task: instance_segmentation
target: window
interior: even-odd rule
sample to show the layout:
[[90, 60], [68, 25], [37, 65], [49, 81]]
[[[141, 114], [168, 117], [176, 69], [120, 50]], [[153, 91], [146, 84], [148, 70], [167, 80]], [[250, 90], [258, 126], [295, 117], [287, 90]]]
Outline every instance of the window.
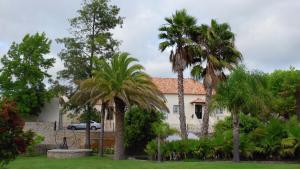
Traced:
[[179, 105], [173, 105], [173, 112], [174, 114], [178, 114], [179, 112]]
[[223, 114], [223, 109], [216, 109], [215, 113], [216, 111], [216, 114]]
[[195, 105], [195, 112], [197, 119], [202, 119], [202, 105]]

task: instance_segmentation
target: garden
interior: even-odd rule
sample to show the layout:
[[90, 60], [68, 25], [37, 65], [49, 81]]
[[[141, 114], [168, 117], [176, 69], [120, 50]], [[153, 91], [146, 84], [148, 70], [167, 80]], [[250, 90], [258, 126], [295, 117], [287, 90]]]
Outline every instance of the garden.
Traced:
[[[57, 73], [55, 80], [48, 72], [56, 60], [48, 56], [52, 42], [45, 33], [26, 34], [20, 43], [13, 42], [7, 54], [1, 57], [0, 82], [0, 167], [15, 169], [71, 169], [150, 168], [190, 168], [213, 169], [223, 168], [292, 169], [300, 168], [300, 71], [294, 67], [284, 70], [276, 70], [267, 73], [257, 70], [249, 70], [243, 63], [243, 55], [237, 48], [235, 42], [235, 34], [228, 23], [223, 23], [211, 19], [209, 24], [200, 23], [184, 9], [175, 11], [171, 16], [164, 19], [164, 23], [158, 30], [159, 50], [169, 54], [173, 72], [177, 75], [178, 114], [180, 126], [178, 131], [165, 122], [167, 114], [171, 113], [166, 104], [167, 100], [164, 95], [153, 82], [151, 77], [139, 61], [128, 53], [119, 51], [120, 41], [114, 39], [112, 30], [123, 24], [124, 18], [120, 16], [120, 8], [106, 0], [84, 0], [75, 17], [70, 19], [70, 36], [56, 39], [57, 44], [62, 45], [62, 50], [57, 54], [63, 63], [63, 69]], [[49, 159], [43, 154], [37, 153], [36, 147], [43, 142], [43, 137], [32, 132], [23, 130], [26, 121], [39, 115], [44, 104], [52, 98], [63, 96], [68, 98], [69, 102], [61, 104], [61, 111], [72, 111], [74, 115], [78, 115], [86, 122], [85, 149], [93, 149], [93, 156], [70, 159]], [[196, 133], [200, 139], [189, 139], [184, 104], [184, 70], [190, 70], [190, 76], [196, 81], [202, 83], [205, 91], [205, 104], [199, 132]], [[113, 148], [104, 148], [104, 131], [105, 116], [106, 112], [112, 112], [115, 118], [115, 140]], [[97, 117], [101, 125], [98, 148], [92, 147], [90, 140], [90, 121]], [[209, 123], [210, 117], [216, 109], [230, 111], [230, 116], [216, 122], [213, 126]], [[180, 136], [180, 140], [167, 140], [168, 136], [176, 134]], [[212, 132], [208, 132], [210, 127], [214, 128]], [[100, 105], [101, 109], [95, 109]]]

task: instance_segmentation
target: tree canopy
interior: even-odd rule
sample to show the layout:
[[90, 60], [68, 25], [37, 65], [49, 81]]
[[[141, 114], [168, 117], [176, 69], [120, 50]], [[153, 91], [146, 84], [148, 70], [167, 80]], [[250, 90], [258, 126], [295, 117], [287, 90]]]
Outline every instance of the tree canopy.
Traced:
[[150, 76], [144, 72], [144, 67], [138, 64], [135, 58], [130, 57], [128, 53], [121, 53], [113, 56], [110, 61], [98, 60], [97, 67], [93, 73], [93, 77], [85, 80], [80, 83], [80, 89], [73, 95], [71, 100], [83, 104], [91, 104], [93, 105], [100, 101], [103, 103], [107, 103], [113, 106], [114, 108], [116, 127], [116, 132], [115, 153], [114, 158], [117, 160], [125, 158], [124, 145], [124, 120], [126, 108], [130, 108], [131, 105], [136, 105], [144, 109], [150, 110], [156, 108], [163, 110], [167, 110], [168, 109], [165, 104], [165, 99], [163, 95], [152, 81]]
[[[93, 77], [91, 76], [95, 65], [95, 60], [102, 58], [104, 59], [111, 58], [117, 49], [119, 42], [113, 38], [111, 31], [113, 29], [117, 26], [122, 24], [123, 18], [118, 15], [120, 10], [117, 6], [109, 4], [110, 0], [84, 0], [81, 7], [77, 12], [77, 16], [70, 19], [70, 25], [71, 27], [70, 32], [72, 36], [59, 39], [56, 41], [64, 45], [64, 49], [58, 54], [64, 64], [64, 69], [58, 73], [58, 78], [66, 80], [69, 82], [65, 95], [72, 96], [78, 89], [78, 81]], [[68, 108], [77, 111], [87, 113], [87, 119], [90, 118], [90, 113], [94, 109], [89, 105], [83, 105], [69, 104]], [[86, 128], [86, 147], [90, 149], [90, 140], [89, 127]], [[90, 126], [89, 119], [87, 121], [87, 126]]]
[[300, 70], [296, 70], [295, 68], [291, 68], [288, 70], [276, 70], [268, 75], [269, 85], [270, 91], [272, 92], [273, 98], [272, 109], [273, 115], [282, 117], [286, 119], [290, 118], [291, 116], [296, 115], [296, 94], [297, 90], [300, 86]]
[[2, 96], [15, 101], [18, 107], [20, 113], [24, 115], [37, 115], [39, 114], [44, 103], [50, 99], [53, 96], [51, 91], [46, 88], [45, 80], [51, 78], [51, 75], [47, 73], [47, 70], [53, 66], [55, 59], [46, 56], [50, 51], [50, 47], [51, 41], [47, 38], [45, 33], [37, 33], [33, 35], [28, 34], [24, 36], [24, 37], [20, 43], [13, 42], [7, 54], [1, 58], [1, 62], [3, 66], [0, 70], [0, 90]]
[[240, 161], [240, 149], [239, 126], [240, 121], [239, 118], [239, 114], [242, 113], [256, 114], [257, 115], [265, 112], [269, 112], [268, 107], [269, 109], [268, 103], [271, 97], [268, 91], [268, 82], [263, 73], [259, 72], [250, 72], [246, 70], [242, 67], [238, 67], [230, 75], [227, 80], [218, 84], [216, 93], [213, 97], [213, 103], [218, 106], [226, 109], [232, 114], [233, 122], [233, 161], [238, 162]]
[[269, 102], [272, 98], [270, 93], [268, 90], [268, 82], [265, 74], [261, 72], [256, 71], [252, 72], [248, 71], [243, 67], [238, 67], [228, 78], [227, 80], [218, 84], [216, 93], [213, 97], [213, 101], [211, 106], [217, 106], [222, 107], [228, 109], [232, 113], [242, 113], [246, 114], [259, 115], [263, 112], [269, 112]]
[[[119, 16], [120, 9], [114, 5], [109, 5], [109, 0], [84, 0], [81, 9], [77, 11], [78, 15], [70, 20], [71, 30], [70, 32], [72, 36], [59, 39], [56, 41], [64, 45], [64, 49], [59, 53], [59, 57], [60, 57], [64, 64], [64, 69], [58, 73], [60, 78], [68, 80], [74, 85], [76, 81], [85, 79], [92, 76], [92, 70], [94, 66], [94, 61], [98, 58], [110, 58], [116, 50], [119, 44], [117, 40], [113, 39], [111, 31], [113, 29], [117, 26], [122, 24], [123, 18]], [[73, 93], [74, 92], [75, 88], [72, 88]]]

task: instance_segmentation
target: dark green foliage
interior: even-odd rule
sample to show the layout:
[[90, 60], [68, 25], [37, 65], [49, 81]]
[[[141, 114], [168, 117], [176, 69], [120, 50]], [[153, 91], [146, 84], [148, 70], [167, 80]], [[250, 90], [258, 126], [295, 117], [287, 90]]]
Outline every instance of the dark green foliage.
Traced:
[[50, 52], [50, 46], [51, 42], [44, 33], [41, 34], [37, 33], [33, 35], [26, 34], [21, 43], [18, 44], [14, 42], [11, 46], [7, 54], [1, 58], [1, 63], [3, 66], [0, 70], [0, 89], [2, 96], [15, 101], [17, 104], [19, 112], [23, 115], [37, 115], [39, 114], [44, 103], [50, 99], [53, 95], [52, 91], [47, 90], [44, 81], [52, 77], [46, 72], [49, 68], [53, 67], [55, 60], [54, 58], [47, 58], [44, 56]]
[[100, 119], [99, 116], [99, 112], [94, 110], [94, 111], [89, 112], [91, 113], [83, 113], [79, 115], [78, 120], [81, 122], [85, 122], [89, 120], [94, 120], [92, 121], [100, 122], [99, 119]]
[[34, 156], [41, 155], [41, 153], [40, 155], [38, 151], [37, 153], [36, 146], [40, 144], [44, 141], [45, 137], [41, 135], [35, 134], [34, 134], [32, 138], [32, 140], [31, 144], [27, 147], [26, 154], [28, 156]]
[[[122, 24], [123, 18], [118, 15], [120, 10], [117, 6], [109, 4], [110, 0], [84, 0], [81, 7], [77, 12], [77, 16], [69, 20], [71, 27], [70, 32], [72, 36], [59, 39], [56, 41], [64, 45], [64, 49], [58, 54], [64, 64], [64, 69], [58, 73], [58, 78], [66, 80], [70, 82], [66, 88], [69, 89], [64, 93], [71, 97], [78, 89], [78, 83], [82, 80], [92, 77], [92, 72], [95, 67], [95, 61], [99, 59], [106, 59], [111, 57], [117, 49], [119, 42], [113, 38], [111, 31], [113, 29], [117, 26]], [[82, 104], [71, 103], [65, 108], [71, 109], [75, 112], [81, 112], [89, 114], [85, 117], [89, 118], [92, 111], [92, 105], [86, 103]], [[86, 147], [90, 148], [90, 139], [89, 128], [87, 127], [86, 132]], [[90, 124], [88, 119], [87, 126], [91, 125]]]
[[94, 63], [97, 58], [110, 58], [114, 53], [119, 43], [119, 42], [113, 39], [110, 31], [117, 26], [122, 24], [123, 18], [119, 16], [120, 9], [114, 5], [109, 5], [109, 0], [84, 0], [81, 9], [77, 11], [78, 15], [70, 20], [71, 30], [72, 37], [68, 37], [62, 38], [57, 40], [58, 43], [62, 43], [64, 45], [64, 49], [58, 54], [64, 63], [65, 69], [59, 72], [59, 77], [65, 79], [69, 80], [73, 83], [79, 80], [83, 80], [89, 77], [91, 77], [93, 68], [95, 63]]
[[[64, 63], [64, 69], [58, 73], [58, 78], [61, 79], [67, 80], [71, 83], [64, 87], [66, 93], [71, 96], [75, 93], [78, 88], [78, 82], [86, 79], [92, 77], [92, 72], [95, 67], [95, 61], [101, 58], [110, 58], [114, 53], [118, 46], [119, 42], [113, 39], [112, 36], [111, 30], [122, 23], [123, 18], [119, 16], [119, 9], [117, 6], [109, 4], [109, 0], [84, 0], [81, 9], [77, 11], [78, 15], [70, 20], [71, 32], [72, 37], [68, 37], [57, 39], [57, 42], [64, 45], [64, 49], [59, 54], [59, 56]], [[76, 112], [86, 112], [84, 113], [92, 112], [91, 106], [84, 104], [85, 105], [72, 103], [65, 108], [74, 110]]]
[[227, 109], [233, 114], [243, 113], [248, 114], [257, 115], [258, 117], [262, 115], [261, 113], [265, 112], [269, 112], [269, 103], [271, 99], [271, 95], [268, 90], [268, 81], [265, 74], [263, 72], [253, 71], [254, 72], [249, 71], [244, 67], [238, 67], [231, 73], [227, 80], [223, 82], [218, 84], [217, 87], [216, 95], [214, 95], [212, 102], [210, 106], [222, 107]]
[[[241, 114], [239, 115], [240, 119], [240, 129], [241, 133], [245, 133], [247, 134], [254, 130], [255, 129], [262, 126], [263, 124], [259, 119], [252, 117], [249, 115]], [[221, 132], [232, 129], [232, 118], [226, 118], [223, 120], [218, 122], [214, 127], [215, 133]]]
[[25, 132], [23, 131], [24, 121], [22, 120], [18, 114], [16, 105], [14, 102], [10, 102], [6, 100], [1, 99], [0, 102], [0, 168], [7, 164], [12, 160], [16, 158], [19, 154], [24, 153], [25, 153], [28, 146], [29, 145], [30, 145], [32, 141], [33, 133], [29, 131], [30, 132]]
[[[289, 121], [285, 121], [278, 119], [273, 119], [266, 123], [262, 123], [259, 119], [248, 115], [240, 114], [240, 154], [242, 159], [247, 160], [300, 160], [300, 123], [298, 122], [296, 117], [292, 117]], [[230, 117], [218, 122], [215, 127], [215, 131], [211, 137], [205, 138], [198, 140], [188, 140], [180, 141], [162, 142], [161, 149], [162, 155], [165, 160], [199, 159], [227, 160], [232, 158], [232, 119]], [[157, 155], [157, 147], [154, 141], [150, 141], [147, 145], [145, 150], [149, 156], [155, 159]]]
[[268, 82], [264, 73], [255, 71], [253, 72], [248, 71], [243, 67], [237, 67], [230, 75], [226, 80], [218, 84], [217, 87], [216, 93], [213, 97], [212, 101], [209, 106], [214, 106], [227, 109], [231, 113], [232, 117], [233, 131], [233, 161], [238, 162], [240, 161], [240, 151], [239, 120], [239, 114], [242, 113], [254, 115], [261, 117], [264, 117], [262, 113], [269, 112], [269, 106], [271, 95], [269, 91], [267, 90], [268, 86]]
[[151, 127], [153, 123], [158, 122], [162, 122], [163, 118], [163, 114], [157, 111], [150, 111], [144, 110], [136, 106], [133, 106], [127, 113], [126, 111], [125, 120], [125, 146], [127, 154], [131, 155], [132, 154], [143, 154], [147, 143], [156, 137], [155, 133], [152, 131]]
[[272, 110], [273, 114], [279, 116], [283, 117], [287, 119], [292, 116], [296, 114], [296, 93], [297, 87], [300, 87], [300, 71], [295, 69], [296, 68], [291, 68], [288, 70], [277, 70], [268, 75], [270, 90], [272, 92], [273, 96]]

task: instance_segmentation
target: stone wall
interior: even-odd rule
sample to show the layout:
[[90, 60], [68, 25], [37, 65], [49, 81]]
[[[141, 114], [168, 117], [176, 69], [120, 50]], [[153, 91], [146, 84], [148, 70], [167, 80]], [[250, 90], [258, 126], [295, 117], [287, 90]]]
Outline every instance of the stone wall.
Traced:
[[[36, 133], [46, 138], [42, 144], [47, 145], [58, 145], [62, 144], [63, 140], [63, 137], [66, 137], [69, 148], [84, 148], [85, 142], [85, 130], [75, 130], [75, 131], [64, 129], [55, 131], [54, 128], [54, 123], [50, 122], [26, 122], [24, 128], [24, 130], [31, 130]], [[113, 147], [114, 143], [114, 132], [106, 132], [104, 135], [104, 143], [105, 147]], [[91, 142], [92, 148], [97, 149], [99, 141], [100, 130], [95, 131], [91, 130]]]

